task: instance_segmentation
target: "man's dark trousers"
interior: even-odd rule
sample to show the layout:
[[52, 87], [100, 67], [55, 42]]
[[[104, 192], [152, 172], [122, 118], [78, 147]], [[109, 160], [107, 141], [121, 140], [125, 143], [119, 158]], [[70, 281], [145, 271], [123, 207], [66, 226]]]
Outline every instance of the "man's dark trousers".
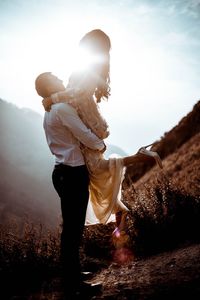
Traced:
[[80, 281], [80, 265], [79, 250], [83, 232], [85, 221], [86, 212], [89, 196], [89, 176], [87, 168], [85, 165], [74, 167], [69, 166], [61, 164], [60, 165], [56, 165], [53, 171], [52, 178], [53, 184], [61, 200], [61, 208], [63, 221], [63, 225], [61, 237], [61, 256], [63, 267], [65, 277], [68, 277], [67, 284], [71, 289], [76, 288]]

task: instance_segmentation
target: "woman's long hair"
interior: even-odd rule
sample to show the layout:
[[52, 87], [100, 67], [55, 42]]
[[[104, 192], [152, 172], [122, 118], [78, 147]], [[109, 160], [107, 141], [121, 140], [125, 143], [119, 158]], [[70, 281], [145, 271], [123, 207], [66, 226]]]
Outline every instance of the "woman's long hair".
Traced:
[[95, 29], [87, 33], [81, 40], [79, 44], [80, 46], [88, 49], [94, 54], [101, 55], [102, 59], [98, 64], [96, 70], [98, 73], [99, 79], [97, 87], [95, 91], [95, 95], [97, 102], [100, 102], [102, 98], [104, 98], [108, 99], [108, 98], [110, 94], [110, 56], [109, 52], [111, 48], [111, 44], [110, 39], [103, 31], [99, 29]]

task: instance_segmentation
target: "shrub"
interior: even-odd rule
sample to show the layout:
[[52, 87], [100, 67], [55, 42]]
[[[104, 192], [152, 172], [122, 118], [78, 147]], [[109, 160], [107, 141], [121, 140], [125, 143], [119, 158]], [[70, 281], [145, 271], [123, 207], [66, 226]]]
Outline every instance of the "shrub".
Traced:
[[130, 215], [128, 220], [129, 234], [130, 234], [132, 247], [136, 255], [144, 255], [151, 254], [166, 250], [175, 247], [180, 243], [199, 240], [200, 210], [200, 197], [196, 197], [189, 195], [183, 190], [179, 189], [179, 187], [172, 185], [170, 181], [164, 176], [159, 176], [153, 183], [145, 184], [143, 189], [139, 191], [136, 191], [132, 188], [124, 192], [124, 201], [130, 208]]

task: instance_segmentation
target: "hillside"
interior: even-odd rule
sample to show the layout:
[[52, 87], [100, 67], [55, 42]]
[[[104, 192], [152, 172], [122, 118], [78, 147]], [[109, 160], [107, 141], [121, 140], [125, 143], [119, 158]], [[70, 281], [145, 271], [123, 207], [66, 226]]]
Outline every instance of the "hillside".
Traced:
[[[200, 132], [200, 101], [198, 101], [191, 112], [189, 112], [187, 116], [183, 117], [177, 125], [168, 132], [164, 133], [163, 137], [156, 143], [152, 148], [153, 150], [157, 151], [162, 159], [165, 159], [169, 155], [175, 152], [185, 143], [191, 138]], [[146, 164], [142, 163], [127, 168], [126, 178], [128, 183], [131, 178], [131, 182], [135, 182], [156, 164], [153, 161], [152, 164], [147, 166]]]

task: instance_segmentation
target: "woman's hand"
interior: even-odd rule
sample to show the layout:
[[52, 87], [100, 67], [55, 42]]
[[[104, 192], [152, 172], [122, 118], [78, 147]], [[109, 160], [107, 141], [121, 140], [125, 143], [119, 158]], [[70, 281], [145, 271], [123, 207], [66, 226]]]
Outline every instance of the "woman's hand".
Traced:
[[51, 106], [53, 103], [51, 98], [50, 97], [46, 97], [48, 98], [44, 98], [42, 101], [42, 104], [45, 110], [45, 111], [49, 112], [51, 110]]
[[105, 142], [104, 144], [104, 148], [101, 150], [99, 150], [100, 153], [104, 153], [105, 152], [107, 148]]

